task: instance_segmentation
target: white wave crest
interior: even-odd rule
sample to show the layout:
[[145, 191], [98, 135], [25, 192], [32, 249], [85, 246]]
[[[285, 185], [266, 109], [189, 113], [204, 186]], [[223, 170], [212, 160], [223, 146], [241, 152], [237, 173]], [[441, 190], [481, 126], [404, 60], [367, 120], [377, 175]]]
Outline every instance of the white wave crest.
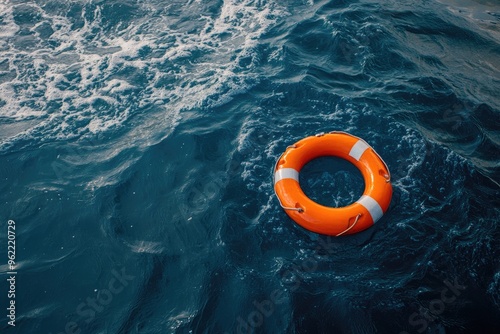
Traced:
[[212, 107], [225, 103], [235, 95], [246, 90], [256, 82], [257, 76], [254, 70], [256, 48], [260, 37], [285, 13], [272, 2], [258, 1], [225, 0], [221, 4], [213, 2], [208, 10], [206, 1], [189, 1], [186, 5], [149, 2], [139, 4], [124, 2], [129, 10], [124, 17], [109, 15], [116, 8], [104, 2], [61, 3], [60, 8], [50, 2], [13, 5], [0, 3], [2, 27], [0, 37], [0, 130], [8, 123], [37, 119], [37, 124], [0, 140], [0, 150], [4, 151], [20, 140], [38, 142], [43, 140], [79, 138], [107, 132], [122, 126], [134, 116], [147, 110], [156, 121], [151, 130], [151, 122], [146, 122], [150, 133], [167, 132], [180, 120], [182, 111], [202, 107]]

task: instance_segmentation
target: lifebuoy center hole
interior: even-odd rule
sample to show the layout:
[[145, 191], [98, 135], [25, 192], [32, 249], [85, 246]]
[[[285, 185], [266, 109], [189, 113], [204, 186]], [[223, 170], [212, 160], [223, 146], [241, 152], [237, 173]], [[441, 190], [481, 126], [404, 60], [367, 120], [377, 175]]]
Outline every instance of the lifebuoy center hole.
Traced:
[[346, 160], [335, 157], [321, 157], [312, 160], [303, 167], [299, 174], [299, 182], [302, 189], [307, 196], [312, 200], [322, 205], [332, 207], [343, 207], [351, 204], [356, 201], [362, 196], [365, 187], [364, 180], [360, 171], [352, 164]]

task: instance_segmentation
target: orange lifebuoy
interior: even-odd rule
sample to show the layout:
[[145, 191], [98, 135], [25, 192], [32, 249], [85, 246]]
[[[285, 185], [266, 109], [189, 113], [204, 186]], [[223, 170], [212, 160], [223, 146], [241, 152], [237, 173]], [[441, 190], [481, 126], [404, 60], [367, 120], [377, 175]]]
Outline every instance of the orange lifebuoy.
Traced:
[[[353, 234], [364, 230], [370, 227], [381, 218], [388, 208], [392, 197], [392, 187], [390, 183], [390, 173], [388, 167], [378, 154], [364, 140], [344, 132], [330, 132], [330, 133], [307, 137], [288, 147], [278, 160], [274, 172], [274, 189], [281, 205], [291, 219], [308, 230], [322, 234], [335, 236]], [[347, 206], [339, 208], [329, 207], [318, 204], [305, 195], [299, 184], [299, 172], [305, 164], [314, 159], [323, 156], [334, 156], [342, 158], [352, 163], [360, 170], [365, 182], [365, 191], [359, 200]]]

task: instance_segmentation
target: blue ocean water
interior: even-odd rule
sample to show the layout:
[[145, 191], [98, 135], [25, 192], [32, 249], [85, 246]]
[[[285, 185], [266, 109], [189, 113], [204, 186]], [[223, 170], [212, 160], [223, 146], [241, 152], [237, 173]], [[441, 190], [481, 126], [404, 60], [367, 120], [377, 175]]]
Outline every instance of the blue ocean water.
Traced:
[[[0, 1], [0, 310], [1, 333], [492, 333], [500, 331], [500, 8], [497, 1], [449, 0], [433, 1], [253, 0], [115, 1], [67, 0]], [[391, 170], [394, 193], [390, 209], [374, 227], [356, 236], [330, 238], [302, 230], [283, 212], [273, 192], [272, 172], [276, 160], [287, 147], [303, 137], [338, 129], [364, 138], [384, 159]], [[311, 162], [301, 174], [301, 184], [309, 196], [333, 206], [346, 205], [361, 195], [363, 186], [360, 174], [350, 166], [326, 158]], [[9, 265], [8, 241], [15, 241], [14, 262]], [[9, 318], [11, 301], [15, 302], [14, 320]]]

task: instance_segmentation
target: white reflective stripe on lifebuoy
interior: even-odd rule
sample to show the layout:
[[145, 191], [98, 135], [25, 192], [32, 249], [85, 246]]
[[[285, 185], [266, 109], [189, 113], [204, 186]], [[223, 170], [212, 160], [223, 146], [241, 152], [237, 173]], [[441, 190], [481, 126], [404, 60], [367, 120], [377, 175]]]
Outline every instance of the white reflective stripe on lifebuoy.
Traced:
[[278, 182], [283, 179], [293, 179], [299, 182], [299, 172], [296, 170], [292, 168], [283, 168], [276, 171], [274, 177], [274, 185]]
[[362, 140], [358, 140], [353, 146], [350, 151], [349, 154], [349, 155], [358, 161], [364, 152], [369, 148], [368, 144]]
[[383, 211], [379, 204], [376, 200], [369, 196], [365, 195], [364, 195], [356, 202], [360, 204], [368, 210], [372, 218], [373, 222], [374, 223], [380, 219], [383, 215]]

